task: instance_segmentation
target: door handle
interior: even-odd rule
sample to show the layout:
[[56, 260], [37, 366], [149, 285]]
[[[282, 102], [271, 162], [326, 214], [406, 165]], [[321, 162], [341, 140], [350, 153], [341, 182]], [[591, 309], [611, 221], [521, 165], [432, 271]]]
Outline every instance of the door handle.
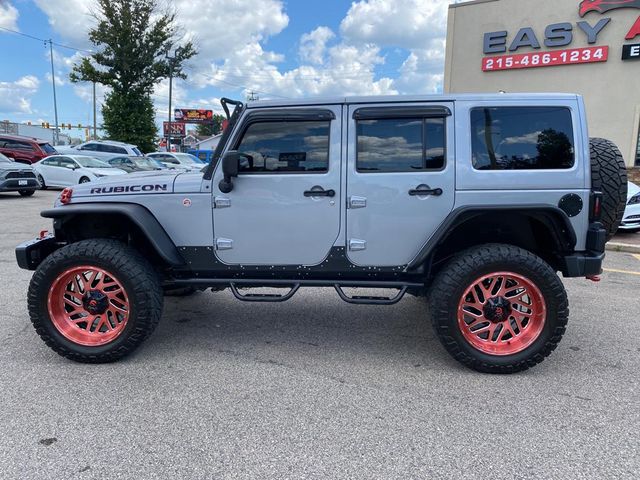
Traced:
[[438, 196], [442, 195], [443, 191], [441, 188], [437, 188], [433, 189], [426, 185], [419, 185], [416, 189], [412, 189], [408, 192], [410, 196]]
[[304, 194], [305, 198], [306, 197], [325, 196], [326, 197], [334, 197], [336, 192], [332, 189], [325, 190], [321, 187], [312, 187], [315, 189], [305, 191]]

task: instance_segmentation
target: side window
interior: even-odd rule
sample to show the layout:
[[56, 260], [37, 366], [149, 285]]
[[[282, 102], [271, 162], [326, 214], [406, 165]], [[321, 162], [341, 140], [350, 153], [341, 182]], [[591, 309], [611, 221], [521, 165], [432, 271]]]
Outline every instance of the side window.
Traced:
[[59, 166], [63, 167], [68, 168], [68, 166], [76, 167], [77, 166], [75, 162], [69, 158], [65, 157], [60, 157], [59, 160]]
[[435, 118], [393, 118], [358, 120], [356, 124], [357, 144], [357, 152], [356, 167], [359, 172], [405, 172], [431, 170], [441, 170], [445, 164], [445, 148], [446, 134], [444, 116]]
[[249, 125], [237, 147], [237, 151], [249, 157], [245, 160], [241, 160], [240, 173], [317, 172], [328, 172], [329, 156], [329, 143], [330, 121], [326, 121], [288, 121], [257, 122]]
[[80, 150], [95, 151], [97, 150], [97, 144], [91, 143], [90, 143], [83, 145], [80, 149]]
[[205, 152], [198, 152], [197, 157], [204, 162], [208, 161], [207, 160], [207, 153]]
[[29, 151], [33, 151], [34, 149], [31, 143], [14, 140], [7, 140], [5, 147], [11, 149]]
[[574, 165], [574, 140], [571, 113], [569, 109], [562, 107], [492, 107], [471, 109], [471, 131], [473, 168], [480, 170], [525, 170], [548, 169], [568, 169]]
[[42, 161], [43, 164], [47, 166], [59, 166], [59, 157], [51, 157], [53, 158], [48, 158]]
[[98, 147], [98, 151], [109, 153], [121, 154], [125, 154], [127, 153], [126, 149], [121, 147], [110, 145], [102, 144], [98, 144], [97, 147]]

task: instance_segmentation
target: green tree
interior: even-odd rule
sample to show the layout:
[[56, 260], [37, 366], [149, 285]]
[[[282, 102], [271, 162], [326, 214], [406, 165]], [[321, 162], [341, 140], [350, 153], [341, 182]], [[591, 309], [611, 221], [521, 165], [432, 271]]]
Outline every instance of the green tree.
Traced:
[[198, 124], [196, 128], [196, 134], [199, 136], [211, 136], [219, 134], [222, 130], [222, 124], [225, 119], [224, 115], [214, 114], [211, 123], [202, 124]]
[[174, 13], [161, 12], [157, 0], [98, 0], [97, 25], [89, 33], [89, 39], [97, 47], [97, 51], [74, 66], [70, 76], [72, 82], [86, 81], [99, 83], [109, 87], [102, 110], [105, 130], [110, 138], [136, 144], [144, 151], [155, 150], [154, 141], [157, 134], [154, 110], [151, 95], [156, 84], [171, 74], [175, 78], [187, 78], [183, 68], [184, 62], [197, 53], [191, 41], [176, 48], [178, 29]]

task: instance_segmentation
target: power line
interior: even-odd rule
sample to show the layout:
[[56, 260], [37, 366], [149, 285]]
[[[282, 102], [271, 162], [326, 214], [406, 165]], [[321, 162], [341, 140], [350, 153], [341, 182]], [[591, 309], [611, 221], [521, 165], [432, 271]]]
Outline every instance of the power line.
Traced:
[[89, 54], [93, 54], [94, 52], [87, 50], [67, 45], [56, 42], [52, 42], [51, 40], [37, 37], [36, 36], [6, 28], [0, 26], [0, 29], [8, 32], [26, 37], [35, 40], [40, 41], [44, 43], [50, 43], [55, 46]]

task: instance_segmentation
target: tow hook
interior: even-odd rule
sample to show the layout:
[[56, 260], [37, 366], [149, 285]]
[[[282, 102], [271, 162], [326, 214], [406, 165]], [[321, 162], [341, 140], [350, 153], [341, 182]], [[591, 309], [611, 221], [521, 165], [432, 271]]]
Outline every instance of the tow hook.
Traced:
[[586, 277], [589, 280], [596, 283], [601, 281], [601, 277], [598, 275], [590, 275]]

